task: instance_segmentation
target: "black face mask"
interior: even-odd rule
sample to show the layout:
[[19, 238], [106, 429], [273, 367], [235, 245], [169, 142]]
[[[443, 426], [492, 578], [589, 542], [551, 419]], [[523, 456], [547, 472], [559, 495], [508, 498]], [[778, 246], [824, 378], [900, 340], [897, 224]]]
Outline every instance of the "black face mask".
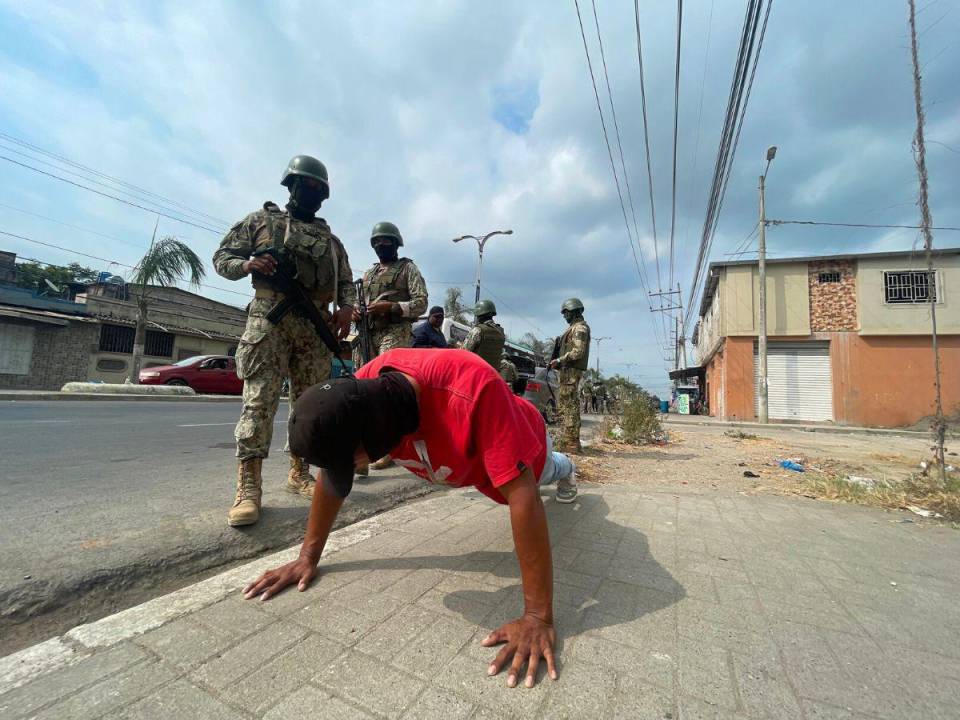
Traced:
[[387, 245], [378, 245], [374, 247], [374, 249], [380, 261], [386, 263], [395, 262], [398, 258], [398, 246], [392, 243]]
[[305, 220], [311, 220], [328, 195], [326, 189], [322, 187], [313, 187], [298, 180], [293, 183], [290, 193], [290, 200], [287, 207], [293, 216]]

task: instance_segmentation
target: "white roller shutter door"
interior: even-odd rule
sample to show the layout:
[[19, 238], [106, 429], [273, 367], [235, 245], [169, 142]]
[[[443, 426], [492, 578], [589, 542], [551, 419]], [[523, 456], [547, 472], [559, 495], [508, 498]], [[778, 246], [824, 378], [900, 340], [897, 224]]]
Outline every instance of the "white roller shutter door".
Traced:
[[[793, 343], [769, 342], [768, 347], [768, 414], [770, 419], [820, 421], [833, 421], [831, 362], [828, 343]], [[759, 412], [759, 360], [755, 344], [755, 410]]]

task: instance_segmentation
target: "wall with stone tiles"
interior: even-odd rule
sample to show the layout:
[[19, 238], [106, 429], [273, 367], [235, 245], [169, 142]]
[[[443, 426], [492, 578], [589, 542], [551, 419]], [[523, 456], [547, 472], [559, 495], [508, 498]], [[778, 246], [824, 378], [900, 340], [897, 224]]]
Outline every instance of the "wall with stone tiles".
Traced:
[[[853, 262], [848, 260], [828, 260], [808, 263], [808, 272], [810, 315], [810, 332], [837, 332], [858, 331], [856, 279]], [[821, 273], [839, 273], [840, 281], [820, 283], [819, 278]]]

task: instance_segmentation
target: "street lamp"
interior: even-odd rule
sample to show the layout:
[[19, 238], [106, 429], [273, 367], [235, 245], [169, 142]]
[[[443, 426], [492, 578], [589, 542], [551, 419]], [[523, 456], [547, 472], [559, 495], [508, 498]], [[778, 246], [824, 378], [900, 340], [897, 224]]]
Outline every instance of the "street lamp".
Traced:
[[758, 419], [760, 423], [768, 423], [768, 387], [767, 336], [766, 269], [766, 253], [765, 230], [766, 226], [765, 209], [765, 179], [771, 163], [776, 156], [777, 146], [772, 146], [767, 149], [765, 170], [759, 179], [759, 220], [758, 255], [759, 277], [759, 318], [758, 341], [759, 383], [758, 389], [759, 401]]
[[598, 337], [593, 339], [597, 344], [596, 357], [596, 371], [599, 380], [600, 370], [600, 343], [604, 340], [613, 338], [607, 336], [602, 337]]
[[453, 239], [452, 242], [457, 243], [463, 240], [472, 239], [476, 240], [478, 245], [478, 260], [476, 278], [475, 305], [480, 299], [480, 285], [482, 265], [484, 246], [488, 239], [496, 235], [510, 235], [514, 232], [509, 228], [508, 230], [498, 230], [490, 232], [480, 237], [472, 235], [464, 235]]

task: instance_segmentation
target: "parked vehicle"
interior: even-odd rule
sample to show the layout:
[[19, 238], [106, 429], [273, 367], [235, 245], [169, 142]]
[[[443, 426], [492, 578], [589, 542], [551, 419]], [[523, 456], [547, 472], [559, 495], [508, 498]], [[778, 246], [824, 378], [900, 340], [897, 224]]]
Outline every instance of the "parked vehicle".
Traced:
[[556, 371], [543, 367], [537, 367], [532, 378], [528, 379], [525, 392], [523, 397], [535, 405], [540, 412], [547, 424], [554, 424], [558, 418], [558, 410], [557, 401], [559, 389], [558, 375]]
[[243, 390], [243, 381], [237, 377], [234, 357], [205, 355], [187, 358], [173, 364], [146, 368], [140, 371], [139, 382], [145, 385], [171, 385], [188, 386], [198, 393], [241, 394]]

